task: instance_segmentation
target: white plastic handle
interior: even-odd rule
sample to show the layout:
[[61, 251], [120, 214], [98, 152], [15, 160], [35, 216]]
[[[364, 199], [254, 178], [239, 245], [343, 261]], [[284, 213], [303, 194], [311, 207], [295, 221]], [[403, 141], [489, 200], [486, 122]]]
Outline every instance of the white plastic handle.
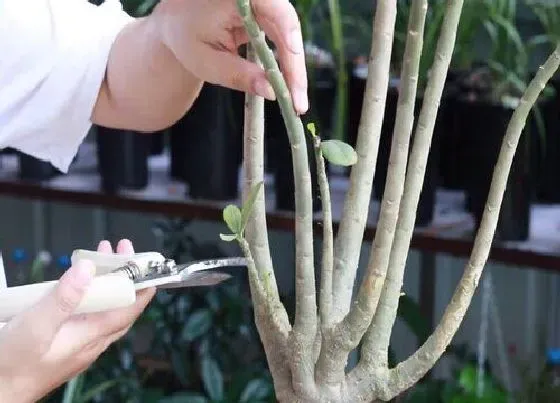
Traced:
[[[99, 312], [133, 305], [136, 300], [136, 292], [134, 284], [129, 278], [122, 274], [111, 274], [102, 276], [95, 277], [76, 311], [75, 314]], [[32, 307], [37, 303], [48, 293], [55, 287], [58, 281], [49, 281], [47, 282], [5, 288], [0, 290], [0, 322], [6, 322], [16, 315]]]
[[130, 255], [118, 254], [103, 253], [95, 251], [80, 249], [76, 249], [70, 258], [73, 266], [77, 261], [86, 259], [92, 261], [96, 268], [96, 275], [105, 275], [120, 267], [124, 266], [129, 262], [133, 261], [143, 272], [146, 272], [150, 263], [157, 262], [161, 263], [165, 261], [165, 257], [161, 254], [157, 252], [143, 252]]

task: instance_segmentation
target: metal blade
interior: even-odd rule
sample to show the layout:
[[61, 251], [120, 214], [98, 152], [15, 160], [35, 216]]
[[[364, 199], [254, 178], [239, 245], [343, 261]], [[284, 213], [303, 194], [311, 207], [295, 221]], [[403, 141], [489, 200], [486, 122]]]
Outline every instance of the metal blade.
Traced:
[[200, 273], [193, 273], [187, 280], [178, 282], [172, 282], [164, 284], [157, 288], [164, 289], [181, 288], [185, 287], [208, 286], [213, 286], [218, 284], [231, 278], [232, 276], [226, 273], [218, 272], [208, 272], [204, 273], [198, 272]]
[[246, 267], [248, 263], [246, 258], [242, 257], [233, 257], [231, 258], [208, 259], [191, 262], [178, 266], [179, 271], [190, 275], [195, 272], [212, 269], [223, 267], [229, 267], [244, 266]]
[[209, 271], [205, 272], [197, 272], [193, 273], [189, 276], [183, 276], [182, 274], [170, 275], [166, 275], [149, 278], [139, 281], [135, 283], [135, 289], [139, 290], [151, 287], [156, 287], [160, 289], [173, 288], [193, 287], [198, 286], [208, 286], [215, 285], [232, 277], [231, 275], [222, 272]]
[[182, 265], [177, 266], [178, 274], [169, 274], [149, 276], [139, 280], [134, 286], [138, 290], [150, 287], [155, 287], [163, 289], [201, 286], [210, 286], [218, 284], [232, 277], [230, 274], [214, 270], [215, 268], [233, 266], [247, 266], [247, 259], [240, 257], [232, 258], [212, 259], [197, 261]]

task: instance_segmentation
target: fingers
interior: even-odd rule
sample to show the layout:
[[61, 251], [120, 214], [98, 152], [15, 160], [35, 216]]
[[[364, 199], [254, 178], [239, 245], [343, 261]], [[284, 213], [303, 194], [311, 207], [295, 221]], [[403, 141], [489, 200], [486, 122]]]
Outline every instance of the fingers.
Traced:
[[237, 90], [261, 96], [270, 100], [275, 100], [275, 95], [273, 90], [266, 78], [264, 70], [254, 63], [250, 62], [236, 54], [225, 50], [218, 50], [209, 46], [202, 46], [198, 54], [200, 59], [205, 61], [204, 67], [205, 71], [204, 73], [208, 82], [231, 88]]
[[109, 311], [73, 316], [61, 329], [58, 333], [54, 343], [50, 347], [46, 358], [63, 356], [70, 354], [77, 354], [85, 360], [90, 362], [99, 354], [106, 349], [108, 345], [122, 337], [130, 328], [138, 318], [154, 295], [154, 290], [147, 289], [137, 294], [137, 299], [134, 305], [129, 307]]
[[105, 240], [102, 240], [98, 245], [97, 251], [99, 252], [106, 253], [113, 253], [113, 250], [111, 245], [109, 241]]
[[134, 249], [131, 241], [127, 239], [122, 239], [118, 242], [117, 247], [117, 253], [120, 254], [134, 254]]
[[155, 294], [155, 288], [149, 288], [139, 291], [137, 294], [135, 303], [131, 306], [103, 312], [88, 314], [84, 320], [87, 331], [90, 335], [95, 335], [99, 337], [108, 337], [116, 333], [121, 332], [131, 326], [138, 318], [152, 299]]
[[[127, 239], [121, 239], [117, 245], [117, 253], [122, 254], [134, 254], [134, 249], [131, 241]], [[97, 251], [104, 253], [114, 253], [110, 242], [106, 240], [102, 240], [98, 245]]]
[[273, 40], [277, 47], [282, 71], [286, 78], [292, 97], [295, 109], [298, 114], [306, 113], [309, 107], [307, 89], [307, 77], [303, 39], [299, 20], [296, 12], [291, 3], [287, 0], [253, 0], [252, 4], [255, 16], [266, 34]]
[[304, 54], [303, 42], [299, 20], [296, 12], [294, 8], [288, 0], [253, 0], [251, 3], [254, 13], [260, 24], [266, 21], [271, 23], [276, 28], [279, 35], [278, 40], [294, 54]]
[[[150, 288], [137, 292], [135, 303], [129, 307], [121, 308], [106, 312], [93, 313], [83, 317], [87, 323], [88, 331], [101, 336], [108, 336], [127, 328], [132, 324], [144, 310], [155, 294], [155, 288]], [[134, 249], [131, 241], [127, 239], [122, 239], [117, 243], [117, 254], [134, 254]], [[108, 241], [101, 241], [98, 247], [98, 251], [112, 253], [112, 247]]]
[[[94, 277], [95, 267], [92, 262], [85, 260], [81, 260], [67, 270], [52, 291], [40, 300], [38, 304], [23, 314], [20, 322], [18, 322], [26, 328], [35, 328], [40, 329], [41, 337], [41, 342], [47, 344], [52, 340], [64, 322], [70, 318], [80, 303], [86, 292], [87, 288]], [[32, 334], [38, 334], [34, 332]]]

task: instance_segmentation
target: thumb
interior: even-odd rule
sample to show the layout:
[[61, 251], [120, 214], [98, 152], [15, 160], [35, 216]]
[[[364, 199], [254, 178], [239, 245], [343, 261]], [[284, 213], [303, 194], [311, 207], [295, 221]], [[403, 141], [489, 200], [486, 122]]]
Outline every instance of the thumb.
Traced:
[[264, 69], [255, 63], [251, 62], [232, 52], [219, 50], [209, 47], [204, 47], [200, 52], [204, 54], [198, 55], [200, 61], [204, 59], [203, 74], [205, 81], [232, 89], [260, 96], [269, 100], [275, 100], [275, 94], [272, 87], [266, 77]]
[[44, 334], [52, 337], [56, 334], [63, 323], [72, 316], [74, 312], [78, 307], [87, 290], [95, 274], [95, 266], [91, 261], [85, 260], [81, 260], [66, 271], [52, 291], [40, 300], [37, 305], [30, 313], [33, 317], [34, 325], [41, 329]]
[[0, 343], [3, 352], [10, 352], [24, 361], [30, 357], [36, 359], [47, 351], [63, 323], [71, 316], [80, 303], [94, 274], [95, 267], [91, 261], [80, 261], [69, 269], [59, 280], [55, 287], [46, 295], [41, 298], [35, 305], [18, 315], [2, 329], [2, 339]]

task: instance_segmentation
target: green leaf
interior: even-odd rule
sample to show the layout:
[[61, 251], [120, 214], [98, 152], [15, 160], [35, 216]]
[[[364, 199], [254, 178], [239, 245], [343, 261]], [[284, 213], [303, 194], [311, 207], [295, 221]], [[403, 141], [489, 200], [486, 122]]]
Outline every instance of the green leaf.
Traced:
[[210, 328], [212, 324], [212, 316], [210, 311], [206, 309], [200, 309], [189, 316], [189, 317], [183, 328], [181, 336], [183, 341], [189, 342], [193, 341], [207, 332]]
[[260, 399], [265, 399], [269, 395], [271, 391], [269, 383], [262, 379], [253, 379], [247, 384], [241, 395], [240, 399], [240, 403], [252, 402], [256, 401]]
[[207, 403], [210, 401], [202, 395], [186, 392], [188, 393], [179, 393], [162, 399], [157, 403]]
[[215, 401], [219, 401], [223, 400], [224, 393], [223, 376], [221, 370], [218, 365], [213, 359], [209, 358], [205, 358], [202, 362], [201, 367], [201, 374], [205, 389], [211, 400]]
[[434, 402], [438, 402], [442, 401], [442, 390], [444, 385], [443, 382], [437, 381], [426, 381], [416, 384], [410, 391], [409, 395], [405, 399], [405, 403], [417, 403]]
[[263, 182], [261, 181], [254, 186], [249, 193], [244, 204], [242, 208], [241, 215], [241, 231], [244, 231], [255, 202], [259, 191], [263, 185]]
[[227, 205], [223, 211], [223, 218], [229, 229], [235, 234], [240, 234], [242, 230], [242, 218], [241, 212], [237, 206], [233, 205]]
[[82, 373], [69, 380], [64, 388], [63, 403], [72, 403], [77, 401], [82, 392], [83, 383], [84, 383], [85, 374]]
[[207, 294], [205, 294], [205, 298], [206, 302], [210, 308], [213, 312], [217, 312], [221, 307], [222, 303], [223, 304], [217, 291], [214, 287], [213, 289], [209, 290]]
[[237, 239], [239, 237], [235, 234], [226, 234], [220, 233], [220, 236], [221, 240], [228, 242], [231, 242]]
[[85, 392], [78, 401], [81, 403], [86, 403], [93, 400], [100, 394], [114, 387], [118, 386], [126, 380], [122, 378], [117, 379], [112, 379], [101, 383], [93, 388], [88, 390], [86, 394]]
[[461, 370], [458, 381], [461, 386], [465, 391], [470, 392], [476, 392], [477, 373], [477, 369], [471, 365], [467, 365]]
[[139, 400], [143, 403], [160, 403], [161, 399], [163, 399], [165, 394], [163, 390], [155, 388], [143, 388], [139, 393]]
[[316, 128], [314, 123], [312, 122], [311, 122], [307, 124], [307, 128], [313, 137], [317, 136], [316, 135]]
[[145, 2], [144, 0], [136, 10], [136, 15], [140, 17], [148, 15], [158, 2], [157, 0], [146, 0]]
[[347, 166], [352, 165], [356, 163], [358, 158], [357, 154], [353, 148], [349, 145], [341, 141], [337, 140], [327, 140], [321, 142], [321, 150], [324, 157], [330, 162], [336, 165]]
[[403, 295], [399, 298], [398, 313], [399, 318], [402, 319], [409, 328], [418, 339], [419, 343], [424, 343], [431, 333], [431, 327], [423, 314], [418, 303], [410, 297], [406, 295]]
[[185, 359], [186, 354], [184, 354], [178, 349], [172, 348], [172, 353], [170, 354], [171, 362], [174, 374], [181, 383], [184, 386], [188, 385], [189, 380], [188, 377], [188, 371], [187, 366], [188, 360]]

